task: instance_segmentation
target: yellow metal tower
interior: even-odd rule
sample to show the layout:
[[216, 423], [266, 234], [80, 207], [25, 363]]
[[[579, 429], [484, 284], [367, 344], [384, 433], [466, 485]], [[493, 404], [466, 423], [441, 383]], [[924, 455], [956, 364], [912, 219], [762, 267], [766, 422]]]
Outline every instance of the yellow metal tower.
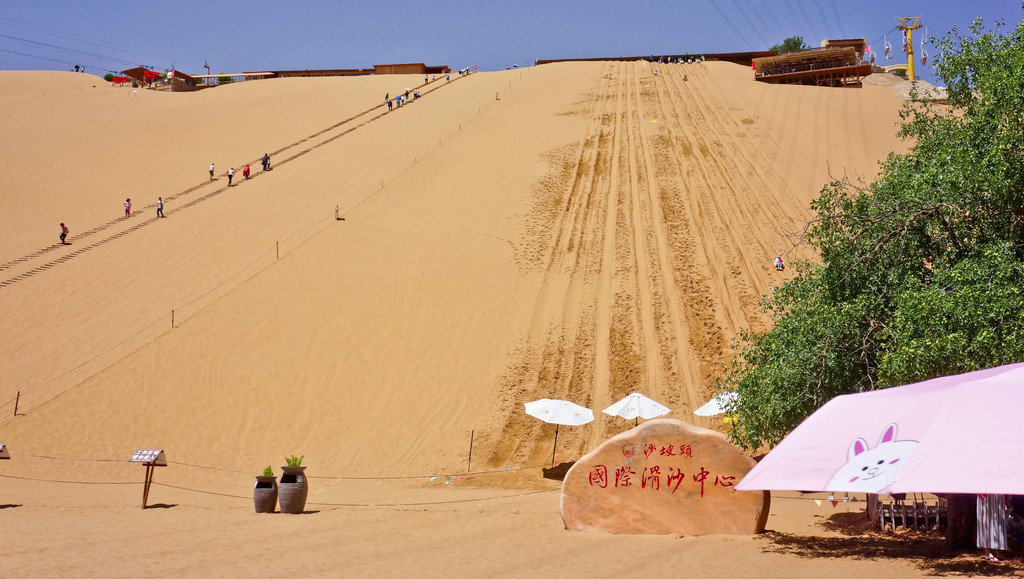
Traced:
[[907, 69], [908, 79], [912, 81], [915, 79], [914, 70], [914, 48], [912, 35], [912, 31], [922, 28], [920, 22], [922, 16], [915, 17], [897, 17], [899, 24], [898, 29], [904, 31], [906, 35]]

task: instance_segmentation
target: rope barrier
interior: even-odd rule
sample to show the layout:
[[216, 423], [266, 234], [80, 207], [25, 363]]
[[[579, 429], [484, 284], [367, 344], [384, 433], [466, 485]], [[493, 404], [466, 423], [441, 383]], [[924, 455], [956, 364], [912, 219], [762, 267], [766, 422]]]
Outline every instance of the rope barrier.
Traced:
[[72, 461], [81, 462], [127, 462], [123, 460], [107, 459], [95, 459], [85, 458], [61, 457], [13, 452], [8, 453], [15, 456], [21, 456], [54, 460]]
[[[427, 506], [466, 503], [486, 501], [535, 495], [559, 491], [559, 489], [549, 489], [538, 491], [532, 491], [508, 495], [504, 495], [466, 499], [457, 499], [445, 501], [435, 501], [404, 503], [340, 503], [306, 502], [306, 506], [361, 507], [383, 507], [388, 508], [418, 506]], [[252, 500], [252, 496], [235, 495], [185, 487], [153, 481], [153, 485], [191, 492], [245, 500]]]
[[[459, 477], [465, 478], [492, 474], [507, 473], [545, 467], [547, 463], [539, 465], [530, 465], [485, 471], [445, 473], [414, 476], [396, 476], [392, 475], [384, 476], [329, 476], [325, 475], [315, 476], [306, 475], [307, 479], [344, 480], [363, 481], [404, 480], [418, 480], [434, 478]], [[81, 462], [126, 463], [129, 461], [118, 459], [64, 457], [26, 453], [10, 452], [11, 455], [44, 459]], [[167, 460], [167, 464], [193, 468], [218, 471], [255, 476], [258, 472]]]
[[118, 482], [96, 481], [78, 481], [51, 479], [47, 479], [16, 476], [12, 475], [0, 474], [0, 477], [5, 478], [41, 482], [46, 482], [68, 484], [101, 485], [139, 485], [144, 483], [140, 482]]
[[101, 356], [122, 345], [129, 341], [163, 320], [163, 316], [138, 331], [89, 359], [57, 375], [22, 392], [24, 394], [30, 393], [62, 377], [75, 370], [79, 369], [89, 363], [96, 360]]

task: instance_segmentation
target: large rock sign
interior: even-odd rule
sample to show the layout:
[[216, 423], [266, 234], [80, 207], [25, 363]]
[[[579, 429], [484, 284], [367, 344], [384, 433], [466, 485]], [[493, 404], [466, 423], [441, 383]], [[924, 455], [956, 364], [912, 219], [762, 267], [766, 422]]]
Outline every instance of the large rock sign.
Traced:
[[623, 534], [751, 534], [763, 531], [768, 515], [771, 495], [766, 491], [736, 492], [733, 487], [754, 465], [754, 461], [743, 454], [720, 433], [676, 420], [659, 419], [650, 421], [610, 439], [575, 463], [564, 479], [561, 496], [561, 514], [566, 528], [570, 530], [596, 529]]

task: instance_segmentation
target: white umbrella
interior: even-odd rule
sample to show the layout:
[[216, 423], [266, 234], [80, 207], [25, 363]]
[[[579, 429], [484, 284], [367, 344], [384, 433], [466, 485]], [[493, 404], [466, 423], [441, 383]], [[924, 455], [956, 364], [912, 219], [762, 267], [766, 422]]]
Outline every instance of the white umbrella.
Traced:
[[626, 419], [634, 418], [636, 425], [639, 417], [647, 419], [654, 418], [665, 415], [672, 410], [641, 394], [635, 392], [630, 394], [626, 397], [603, 410], [604, 413], [613, 416], [619, 416]]
[[524, 404], [526, 413], [543, 421], [556, 424], [555, 437], [552, 456], [552, 466], [554, 466], [555, 452], [557, 445], [558, 426], [563, 424], [577, 426], [593, 421], [593, 414], [591, 410], [568, 401], [544, 398]]
[[723, 392], [714, 397], [708, 402], [699, 408], [693, 411], [694, 414], [700, 416], [714, 416], [726, 412], [726, 407], [731, 403], [738, 399], [738, 393], [729, 391], [731, 392]]

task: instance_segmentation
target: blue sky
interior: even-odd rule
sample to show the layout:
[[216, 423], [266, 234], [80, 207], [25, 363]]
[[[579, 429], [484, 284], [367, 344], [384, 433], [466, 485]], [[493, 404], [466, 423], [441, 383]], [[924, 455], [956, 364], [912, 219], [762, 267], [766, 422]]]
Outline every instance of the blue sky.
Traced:
[[[939, 1], [910, 0], [851, 2], [840, 0], [572, 0], [527, 0], [500, 3], [447, 0], [415, 2], [305, 0], [298, 2], [259, 0], [229, 2], [188, 0], [156, 1], [0, 0], [0, 69], [67, 69], [77, 63], [98, 74], [142, 64], [161, 70], [174, 66], [186, 72], [202, 73], [205, 59], [215, 73], [273, 69], [352, 68], [394, 62], [421, 62], [494, 70], [540, 58], [594, 57], [680, 52], [726, 52], [764, 49], [789, 35], [800, 35], [814, 47], [825, 37], [866, 37], [882, 63], [899, 63], [883, 59], [881, 37], [896, 26], [895, 16], [922, 16], [930, 35], [940, 35], [955, 25], [963, 29], [977, 16], [989, 22], [1001, 17], [1013, 26], [1024, 17], [1019, 0]], [[898, 52], [901, 37], [892, 31], [887, 36]], [[931, 71], [919, 68], [919, 74], [932, 81]]]

